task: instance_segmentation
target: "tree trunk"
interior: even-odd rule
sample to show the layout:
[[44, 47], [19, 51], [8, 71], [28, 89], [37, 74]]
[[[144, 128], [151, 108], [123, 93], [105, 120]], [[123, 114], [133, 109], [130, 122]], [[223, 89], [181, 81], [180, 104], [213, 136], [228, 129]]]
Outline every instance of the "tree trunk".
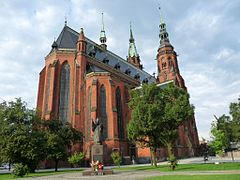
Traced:
[[151, 147], [150, 149], [150, 156], [151, 166], [153, 166], [153, 155]]
[[168, 157], [168, 161], [170, 162], [170, 166], [172, 170], [175, 170], [176, 164], [177, 166], [177, 161], [174, 155], [172, 148], [172, 143], [170, 142], [171, 143], [167, 143]]
[[12, 170], [11, 169], [11, 162], [9, 162], [8, 165], [8, 171]]
[[157, 163], [156, 154], [157, 148], [154, 148], [153, 153], [153, 158], [154, 166], [157, 167]]
[[55, 160], [55, 172], [59, 171], [58, 170], [58, 161], [60, 160], [56, 159]]
[[171, 143], [167, 143], [167, 149], [169, 158], [172, 154], [172, 144]]
[[30, 167], [29, 168], [29, 172], [31, 173], [35, 173], [35, 171], [36, 167], [32, 166]]
[[231, 151], [231, 155], [232, 161], [234, 161], [234, 157], [232, 149]]

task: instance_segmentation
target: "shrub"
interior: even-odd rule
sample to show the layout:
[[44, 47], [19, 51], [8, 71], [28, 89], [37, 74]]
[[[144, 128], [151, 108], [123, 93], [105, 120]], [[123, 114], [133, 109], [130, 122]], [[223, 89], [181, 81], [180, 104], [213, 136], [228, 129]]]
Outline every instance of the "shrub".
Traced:
[[117, 151], [115, 151], [111, 153], [111, 157], [114, 163], [114, 165], [118, 166], [119, 168], [122, 161], [122, 159], [119, 152]]
[[73, 165], [75, 166], [79, 165], [81, 161], [82, 161], [85, 156], [85, 154], [81, 152], [75, 152], [72, 156], [68, 157], [68, 162]]
[[26, 175], [28, 172], [28, 167], [27, 166], [22, 164], [23, 163], [18, 163], [14, 165], [16, 166], [15, 167], [13, 171], [14, 176], [18, 177], [22, 177]]

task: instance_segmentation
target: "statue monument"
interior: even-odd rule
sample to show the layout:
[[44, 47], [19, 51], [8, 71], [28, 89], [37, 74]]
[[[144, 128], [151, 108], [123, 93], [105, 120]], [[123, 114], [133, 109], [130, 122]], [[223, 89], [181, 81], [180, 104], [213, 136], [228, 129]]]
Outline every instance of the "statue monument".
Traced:
[[92, 125], [93, 137], [94, 143], [91, 148], [91, 150], [92, 154], [91, 152], [92, 161], [98, 161], [102, 163], [103, 163], [104, 157], [103, 159], [104, 153], [104, 146], [102, 144], [102, 134], [103, 126], [101, 122], [101, 119], [97, 118], [94, 120], [92, 120]]
[[101, 123], [98, 118], [94, 121], [93, 119], [92, 122], [92, 130], [94, 134], [93, 137], [94, 141], [94, 145], [96, 143], [102, 144], [102, 131], [103, 127]]
[[103, 144], [103, 136], [102, 134], [104, 126], [102, 125], [101, 118], [96, 118], [94, 121], [92, 118], [92, 128], [94, 144], [91, 147], [91, 162], [90, 164], [92, 168], [92, 170], [87, 170], [82, 173], [84, 177], [85, 176], [94, 175], [98, 175], [113, 174], [113, 170], [111, 169], [106, 169], [108, 170], [103, 169], [104, 163], [104, 151], [106, 156], [107, 155], [106, 153], [107, 147], [106, 149], [106, 144]]

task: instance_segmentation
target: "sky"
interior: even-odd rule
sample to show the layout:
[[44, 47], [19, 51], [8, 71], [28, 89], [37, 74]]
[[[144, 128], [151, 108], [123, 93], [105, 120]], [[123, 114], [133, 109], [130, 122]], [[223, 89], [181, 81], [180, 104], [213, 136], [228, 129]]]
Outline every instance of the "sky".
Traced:
[[195, 107], [195, 115], [199, 136], [209, 139], [211, 123], [214, 119], [213, 115], [220, 116], [229, 112], [229, 104], [236, 101], [240, 95], [240, 10], [240, 0], [187, 0], [181, 1], [175, 0], [73, 0], [0, 0], [0, 101], [10, 101], [17, 97], [21, 97], [31, 109], [36, 107], [39, 73], [44, 66], [44, 58], [50, 52], [52, 43], [58, 36], [64, 26], [65, 16], [68, 26], [79, 32], [83, 27], [86, 36], [98, 43], [101, 26], [101, 13], [104, 12], [104, 21], [107, 38], [107, 48], [111, 51], [125, 59], [128, 54], [129, 34], [129, 24], [131, 20], [136, 46], [145, 70], [150, 73], [157, 72], [156, 57], [159, 44], [159, 29], [160, 15], [158, 7], [161, 6], [162, 16], [167, 26], [170, 41], [178, 55], [178, 61], [181, 74], [185, 80], [186, 85], [190, 94], [190, 101]]

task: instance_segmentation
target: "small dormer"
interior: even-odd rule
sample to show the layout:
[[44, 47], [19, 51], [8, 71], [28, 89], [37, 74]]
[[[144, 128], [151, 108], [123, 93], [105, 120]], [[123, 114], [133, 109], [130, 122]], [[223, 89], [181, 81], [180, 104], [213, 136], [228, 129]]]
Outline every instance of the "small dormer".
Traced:
[[141, 82], [144, 84], [148, 84], [148, 78], [146, 78]]
[[140, 76], [138, 72], [134, 77], [137, 81], [138, 80], [140, 79]]
[[130, 75], [131, 73], [131, 72], [130, 68], [127, 68], [125, 72], [125, 74]]
[[114, 68], [118, 70], [120, 70], [120, 66], [121, 67], [119, 62], [115, 64]]
[[108, 64], [109, 62], [109, 60], [106, 56], [102, 61], [103, 63]]

